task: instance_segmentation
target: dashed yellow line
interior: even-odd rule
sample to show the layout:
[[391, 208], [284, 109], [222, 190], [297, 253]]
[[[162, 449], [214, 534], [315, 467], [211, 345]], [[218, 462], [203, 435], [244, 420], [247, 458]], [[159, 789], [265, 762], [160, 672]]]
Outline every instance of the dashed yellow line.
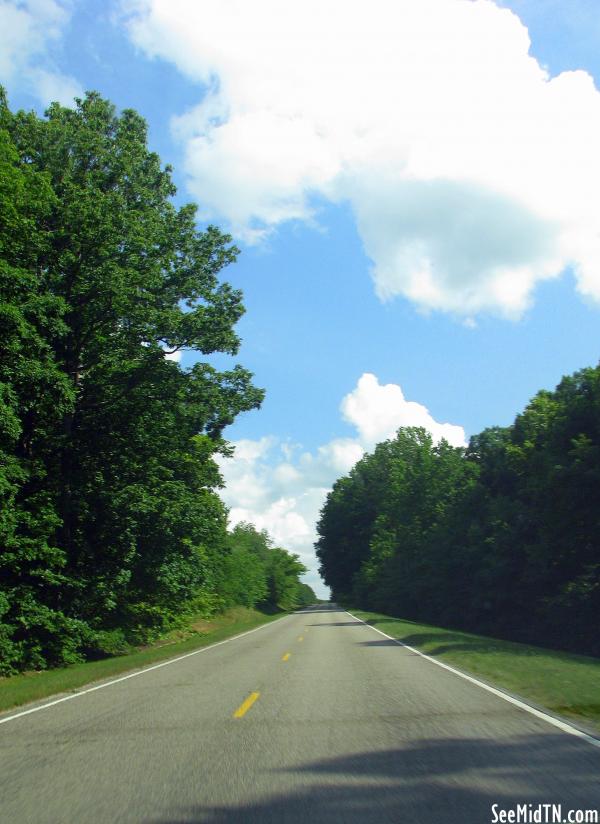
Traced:
[[303, 637], [304, 636], [299, 636], [297, 640], [299, 641], [297, 642], [302, 642], [304, 640]]
[[238, 708], [233, 715], [234, 718], [242, 718], [246, 713], [252, 706], [260, 696], [260, 692], [256, 691], [251, 693]]
[[281, 660], [285, 662], [289, 660], [291, 654], [289, 652], [285, 654], [284, 654]]

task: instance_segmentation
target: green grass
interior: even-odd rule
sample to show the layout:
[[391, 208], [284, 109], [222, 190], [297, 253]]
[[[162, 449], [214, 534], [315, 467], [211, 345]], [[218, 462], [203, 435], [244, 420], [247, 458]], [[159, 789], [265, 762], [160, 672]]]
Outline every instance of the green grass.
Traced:
[[420, 651], [514, 694], [555, 714], [567, 717], [596, 733], [600, 732], [600, 659], [572, 654], [419, 623], [370, 612], [350, 609], [353, 614], [391, 636]]
[[225, 639], [282, 617], [282, 613], [269, 615], [243, 607], [236, 607], [212, 618], [192, 620], [186, 629], [173, 631], [151, 646], [138, 649], [123, 655], [46, 671], [29, 672], [5, 678], [0, 678], [0, 711], [9, 709], [56, 694], [75, 691], [85, 685], [165, 660]]

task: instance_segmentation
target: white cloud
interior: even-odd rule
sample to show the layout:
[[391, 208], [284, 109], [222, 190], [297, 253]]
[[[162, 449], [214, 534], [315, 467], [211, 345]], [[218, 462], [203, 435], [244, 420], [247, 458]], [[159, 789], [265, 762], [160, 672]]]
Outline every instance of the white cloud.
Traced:
[[312, 464], [329, 468], [335, 471], [339, 475], [347, 473], [352, 467], [364, 455], [364, 449], [362, 444], [355, 440], [348, 438], [339, 438], [331, 441], [324, 446], [319, 447], [317, 454], [317, 459], [313, 460], [311, 455], [303, 456], [303, 462], [305, 466]]
[[70, 18], [70, 4], [49, 0], [0, 0], [0, 82], [8, 88], [9, 92], [14, 88], [31, 93], [44, 104], [55, 101], [68, 105], [72, 103], [75, 96], [82, 94], [82, 89], [75, 79], [61, 72], [55, 65], [53, 54], [59, 47]]
[[361, 376], [355, 389], [344, 398], [341, 407], [344, 418], [357, 428], [361, 442], [367, 446], [371, 446], [394, 435], [399, 427], [422, 427], [431, 433], [435, 442], [439, 442], [443, 438], [455, 446], [466, 446], [465, 430], [460, 426], [435, 421], [426, 407], [416, 402], [406, 400], [400, 386], [396, 384], [379, 384], [377, 377], [369, 372]]
[[375, 375], [364, 373], [355, 387], [342, 401], [340, 410], [345, 420], [356, 428], [356, 438], [335, 438], [311, 454], [269, 435], [257, 440], [246, 439], [235, 442], [234, 458], [220, 458], [220, 463], [226, 484], [221, 494], [230, 511], [231, 525], [245, 521], [267, 530], [276, 543], [298, 554], [311, 571], [309, 582], [324, 592], [316, 577], [317, 564], [313, 547], [316, 537], [315, 527], [328, 490], [337, 478], [348, 473], [354, 464], [379, 441], [390, 438], [400, 426], [422, 426], [430, 432], [437, 443], [442, 437], [457, 446], [465, 445], [465, 434], [462, 427], [436, 421], [423, 405], [405, 399], [401, 387], [396, 384], [381, 385]]
[[364, 246], [372, 261], [376, 290], [382, 299], [403, 295], [424, 309], [444, 310], [468, 317], [485, 310], [517, 318], [529, 304], [536, 284], [573, 264], [580, 292], [600, 301], [600, 96], [588, 74], [576, 70], [551, 78], [529, 53], [529, 33], [515, 14], [487, 0], [306, 0], [286, 3], [270, 0], [123, 0], [130, 37], [146, 54], [171, 61], [190, 78], [206, 86], [203, 102], [177, 120], [176, 129], [185, 146], [189, 185], [208, 215], [229, 221], [237, 233], [254, 240], [288, 219], [312, 220], [312, 194], [350, 203]]

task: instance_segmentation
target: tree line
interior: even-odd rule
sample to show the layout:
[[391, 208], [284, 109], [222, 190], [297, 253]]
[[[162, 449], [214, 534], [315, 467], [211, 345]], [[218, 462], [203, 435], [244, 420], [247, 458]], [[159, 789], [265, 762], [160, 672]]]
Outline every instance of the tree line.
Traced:
[[[218, 276], [239, 254], [230, 237], [211, 226], [199, 232], [194, 205], [175, 206], [171, 169], [148, 149], [146, 123], [133, 109], [117, 114], [111, 103], [92, 92], [70, 109], [53, 103], [44, 116], [10, 110], [3, 90], [0, 94], [0, 673], [67, 663], [107, 653], [126, 641], [146, 641], [191, 612], [209, 612], [236, 603], [287, 609], [308, 596], [298, 577], [305, 571], [297, 557], [271, 545], [266, 535], [247, 525], [227, 532], [227, 513], [216, 491], [223, 483], [214, 457], [232, 453], [222, 433], [239, 413], [258, 408], [264, 395], [243, 366], [219, 372], [205, 360], [214, 352], [236, 354], [240, 342], [233, 327], [244, 312], [241, 293]], [[186, 349], [206, 357], [185, 370], [169, 356]]]
[[322, 509], [316, 546], [323, 577], [338, 600], [392, 615], [600, 656], [600, 369], [599, 365], [563, 378], [554, 391], [540, 391], [509, 427], [492, 427], [471, 438], [467, 448], [456, 448], [443, 441], [434, 445], [430, 434], [421, 428], [404, 428], [363, 457], [347, 475], [336, 482]]

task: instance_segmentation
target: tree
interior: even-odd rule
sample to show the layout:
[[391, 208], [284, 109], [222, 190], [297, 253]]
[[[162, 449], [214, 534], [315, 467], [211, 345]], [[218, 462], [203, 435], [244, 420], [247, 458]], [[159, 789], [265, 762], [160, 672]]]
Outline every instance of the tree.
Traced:
[[223, 589], [228, 603], [239, 603], [250, 607], [255, 606], [268, 610], [288, 610], [299, 604], [306, 592], [298, 577], [307, 571], [297, 556], [282, 548], [273, 546], [273, 542], [265, 530], [258, 530], [250, 523], [238, 523], [229, 536], [229, 554], [226, 559]]
[[466, 451], [443, 442], [435, 446], [425, 430], [405, 429], [364, 457], [347, 476], [337, 481], [322, 510], [317, 548], [323, 575], [335, 594], [363, 606], [410, 618], [466, 628], [514, 639], [558, 646], [589, 654], [599, 654], [600, 565], [600, 365], [564, 378], [554, 392], [540, 391], [510, 427], [493, 427], [473, 437]]
[[274, 609], [288, 610], [297, 606], [300, 592], [300, 585], [299, 576], [307, 572], [307, 568], [302, 564], [298, 556], [290, 553], [279, 547], [271, 547], [267, 559], [267, 583], [268, 593], [265, 606]]
[[228, 537], [228, 543], [229, 553], [225, 559], [222, 589], [227, 605], [239, 604], [249, 607], [254, 607], [265, 600], [268, 594], [267, 579], [267, 558], [271, 543], [266, 531], [258, 532], [251, 524], [241, 523], [236, 525]]
[[312, 606], [318, 602], [317, 596], [312, 588], [307, 584], [301, 581], [298, 586], [297, 597], [297, 607], [303, 607]]
[[88, 636], [86, 625], [65, 615], [60, 608], [60, 594], [68, 579], [64, 573], [65, 551], [55, 543], [54, 534], [60, 519], [44, 485], [47, 475], [43, 451], [36, 447], [73, 407], [74, 398], [68, 381], [56, 362], [49, 338], [65, 334], [65, 302], [45, 288], [41, 263], [50, 243], [47, 221], [56, 202], [47, 176], [22, 160], [8, 132], [12, 121], [4, 93], [0, 90], [0, 327], [0, 496], [0, 672], [7, 672], [24, 660], [35, 666], [43, 663], [45, 654], [60, 660], [72, 660], [77, 646]]
[[[0, 273], [2, 312], [9, 330], [0, 350], [0, 393], [8, 447], [2, 470], [2, 528], [7, 535], [1, 563], [5, 585], [0, 606], [21, 666], [71, 660], [98, 630], [124, 624], [141, 634], [160, 627], [201, 591], [214, 592], [222, 574], [226, 537], [226, 513], [214, 490], [222, 482], [213, 456], [228, 451], [222, 432], [240, 412], [258, 407], [264, 393], [252, 386], [250, 373], [239, 366], [221, 373], [202, 361], [185, 370], [166, 356], [186, 348], [205, 356], [215, 352], [237, 353], [239, 342], [233, 327], [243, 312], [241, 293], [218, 279], [221, 269], [236, 260], [237, 250], [216, 227], [197, 231], [194, 206], [174, 207], [170, 172], [146, 146], [146, 123], [131, 109], [117, 115], [113, 106], [94, 92], [70, 109], [52, 103], [44, 119], [22, 111], [13, 116], [2, 102], [2, 259]], [[26, 603], [39, 614], [38, 629], [23, 618]], [[36, 646], [27, 653], [25, 637]]]

